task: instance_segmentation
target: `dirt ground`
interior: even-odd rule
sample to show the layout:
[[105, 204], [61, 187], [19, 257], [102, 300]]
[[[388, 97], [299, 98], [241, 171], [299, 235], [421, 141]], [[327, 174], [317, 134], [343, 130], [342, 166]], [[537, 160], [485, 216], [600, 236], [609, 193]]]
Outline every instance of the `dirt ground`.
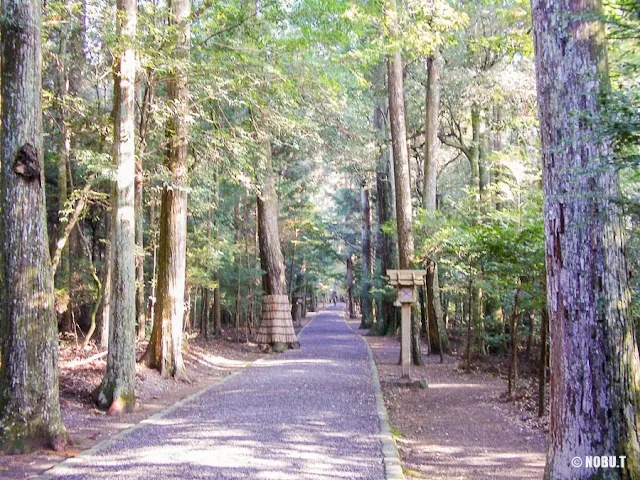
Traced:
[[[136, 390], [137, 406], [134, 412], [116, 416], [109, 416], [95, 407], [91, 399], [91, 391], [100, 384], [106, 364], [106, 352], [100, 352], [95, 346], [88, 350], [76, 348], [75, 342], [63, 342], [60, 351], [60, 389], [63, 420], [73, 442], [61, 453], [48, 450], [19, 455], [0, 455], [0, 479], [24, 479], [38, 475], [68, 457], [72, 457], [85, 450], [184, 398], [210, 386], [227, 376], [244, 368], [265, 355], [256, 344], [246, 340], [245, 330], [241, 330], [237, 336], [234, 328], [226, 328], [220, 340], [205, 340], [195, 334], [187, 333], [188, 349], [183, 353], [190, 383], [180, 382], [170, 379], [163, 379], [157, 371], [138, 365]], [[297, 332], [314, 317], [312, 313], [295, 325]], [[147, 342], [137, 345], [137, 358], [141, 357]]]
[[[401, 368], [398, 364], [400, 345], [398, 338], [365, 336], [374, 354], [393, 431], [407, 479], [477, 480], [482, 479], [541, 479], [544, 470], [546, 446], [544, 423], [532, 420], [534, 414], [522, 409], [520, 404], [505, 401], [506, 381], [496, 376], [480, 372], [467, 373], [459, 369], [456, 357], [446, 356], [442, 365], [438, 356], [424, 356], [425, 365], [412, 368], [412, 379], [427, 379], [428, 389], [399, 387], [396, 381], [400, 376]], [[366, 331], [358, 329], [359, 322], [349, 322], [353, 329], [364, 335]]]

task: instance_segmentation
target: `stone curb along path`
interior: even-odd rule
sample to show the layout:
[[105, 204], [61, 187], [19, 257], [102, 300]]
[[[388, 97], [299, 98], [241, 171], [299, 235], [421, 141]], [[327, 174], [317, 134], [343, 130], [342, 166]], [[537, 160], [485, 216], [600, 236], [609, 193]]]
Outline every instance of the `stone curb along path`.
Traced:
[[362, 338], [366, 345], [369, 356], [372, 380], [375, 392], [377, 411], [380, 427], [380, 437], [383, 446], [382, 448], [385, 466], [385, 475], [387, 480], [406, 480], [402, 468], [399, 454], [396, 443], [393, 439], [388, 413], [385, 404], [382, 390], [377, 369], [372, 351], [367, 341]]
[[[382, 443], [382, 449], [385, 468], [385, 476], [386, 480], [406, 480], [402, 468], [399, 453], [397, 446], [393, 438], [388, 413], [385, 404], [377, 367], [375, 363], [373, 352], [366, 339], [360, 336], [361, 341], [365, 344], [368, 354], [372, 381], [375, 393], [376, 403], [376, 410], [380, 427], [380, 439]], [[346, 310], [342, 314], [346, 324]]]
[[339, 305], [320, 312], [300, 333], [302, 349], [262, 358], [246, 368], [154, 415], [56, 466], [37, 478], [100, 479], [124, 478], [131, 479], [162, 478], [190, 479], [194, 478], [304, 480], [355, 479], [371, 480], [404, 478], [391, 432], [372, 353], [366, 341], [349, 328]]

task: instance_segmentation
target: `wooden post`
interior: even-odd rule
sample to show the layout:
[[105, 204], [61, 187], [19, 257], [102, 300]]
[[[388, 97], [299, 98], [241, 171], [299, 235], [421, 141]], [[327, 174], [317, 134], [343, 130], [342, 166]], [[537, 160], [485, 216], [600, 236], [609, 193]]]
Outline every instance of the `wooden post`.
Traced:
[[396, 305], [401, 306], [401, 361], [402, 371], [401, 378], [410, 380], [411, 350], [411, 307], [416, 303], [416, 288], [423, 283], [426, 271], [420, 270], [386, 270], [389, 277], [390, 284], [398, 289], [398, 295]]
[[401, 379], [410, 379], [411, 349], [411, 303], [403, 303], [401, 309], [401, 326], [402, 370]]

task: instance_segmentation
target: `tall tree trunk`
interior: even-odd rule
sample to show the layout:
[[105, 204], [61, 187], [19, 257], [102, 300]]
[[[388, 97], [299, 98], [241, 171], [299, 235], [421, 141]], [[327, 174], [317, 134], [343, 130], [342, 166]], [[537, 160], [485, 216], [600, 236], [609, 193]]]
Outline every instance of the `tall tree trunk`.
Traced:
[[[403, 69], [401, 53], [399, 51], [392, 54], [388, 59], [388, 77], [389, 111], [393, 151], [396, 203], [396, 219], [398, 239], [399, 269], [409, 269], [413, 268], [414, 244], [412, 229], [412, 218], [411, 189], [405, 117], [403, 74]], [[419, 346], [420, 322], [418, 316], [413, 312], [411, 321], [412, 325], [411, 331], [413, 339], [411, 343], [413, 360], [416, 365], [421, 365], [422, 361]], [[389, 7], [388, 14], [393, 25], [397, 30], [398, 18], [397, 9], [395, 0], [391, 0]]]
[[146, 314], [145, 310], [146, 302], [145, 296], [144, 263], [145, 256], [144, 249], [144, 206], [143, 202], [144, 192], [144, 173], [143, 158], [146, 147], [146, 137], [149, 120], [149, 110], [153, 95], [153, 88], [151, 84], [147, 82], [143, 95], [142, 105], [140, 109], [140, 117], [138, 129], [139, 149], [136, 159], [135, 196], [135, 210], [136, 226], [135, 230], [137, 255], [136, 256], [136, 308], [137, 340], [140, 341], [144, 340], [146, 335]]
[[111, 301], [111, 278], [112, 266], [111, 253], [112, 255], [111, 240], [112, 235], [111, 230], [111, 214], [109, 210], [105, 216], [105, 230], [106, 246], [104, 258], [102, 285], [103, 285], [102, 304], [100, 327], [100, 334], [99, 345], [103, 348], [108, 348], [109, 340], [109, 324]]
[[271, 345], [274, 350], [282, 350], [293, 347], [297, 343], [291, 316], [291, 308], [288, 300], [285, 274], [286, 274], [279, 236], [278, 226], [279, 208], [275, 187], [275, 178], [272, 170], [270, 141], [264, 138], [262, 142], [266, 157], [267, 171], [262, 190], [257, 198], [257, 203], [260, 257], [262, 270], [266, 273], [263, 276], [263, 316], [258, 329], [257, 339], [258, 343]]
[[535, 319], [535, 314], [532, 310], [527, 313], [527, 333], [526, 350], [525, 357], [528, 362], [531, 356], [531, 352], [533, 340], [534, 327]]
[[514, 307], [509, 319], [510, 331], [510, 361], [508, 371], [508, 396], [512, 399], [517, 392], [518, 368], [518, 345], [519, 341], [518, 336], [518, 319], [520, 315], [519, 306], [521, 291], [521, 286], [519, 285], [516, 291], [514, 301]]
[[353, 290], [353, 272], [354, 268], [353, 261], [353, 257], [350, 248], [347, 253], [346, 260], [346, 278], [347, 290], [348, 310], [349, 318], [351, 319], [355, 318], [355, 312]]
[[[64, 213], [69, 196], [67, 176], [71, 146], [71, 130], [68, 123], [68, 110], [67, 106], [69, 91], [69, 80], [67, 47], [69, 31], [63, 27], [60, 33], [60, 45], [58, 54], [57, 65], [58, 98], [59, 106], [60, 146], [58, 162], [57, 194], [58, 206], [58, 230], [65, 230]], [[73, 328], [70, 296], [71, 292], [70, 275], [70, 252], [69, 245], [65, 237], [65, 243], [60, 253], [59, 267], [56, 268], [55, 283], [64, 293], [63, 299], [58, 299], [59, 309], [62, 313], [61, 332], [72, 332]], [[57, 235], [60, 239], [62, 236], [59, 231]]]
[[368, 188], [365, 181], [361, 182], [361, 197], [362, 219], [361, 233], [362, 257], [361, 299], [361, 304], [362, 316], [360, 328], [370, 328], [373, 324], [373, 310], [372, 299], [370, 291], [371, 285], [371, 263], [372, 259], [371, 242], [371, 208]]
[[114, 102], [115, 108], [114, 131], [114, 160], [117, 174], [112, 196], [112, 255], [111, 289], [109, 327], [109, 340], [106, 370], [101, 384], [94, 394], [97, 405], [112, 414], [133, 410], [135, 406], [135, 243], [135, 125], [134, 96], [136, 65], [136, 56], [132, 44], [136, 36], [137, 10], [137, 0], [118, 0], [118, 35], [126, 45], [116, 62], [114, 74]]
[[604, 478], [637, 478], [640, 470], [640, 443], [637, 420], [640, 404], [640, 362], [630, 314], [630, 294], [625, 256], [625, 234], [620, 215], [618, 178], [610, 141], [599, 131], [602, 95], [607, 93], [609, 86], [604, 28], [600, 21], [601, 5], [599, 1], [533, 0], [532, 4], [542, 151], [547, 278], [547, 293], [551, 330], [551, 416], [550, 439], [545, 478], [593, 479], [594, 470], [586, 468], [571, 468], [571, 458], [589, 455], [626, 455], [625, 467], [596, 472]]
[[0, 426], [1, 447], [10, 451], [23, 451], [43, 442], [58, 450], [64, 448], [67, 434], [60, 414], [58, 372], [58, 348], [53, 281], [47, 231], [44, 183], [42, 112], [40, 96], [42, 83], [41, 69], [40, 2], [34, 1], [1, 0], [0, 32], [2, 37], [1, 72], [2, 125], [1, 138], [2, 198], [0, 272], [0, 338], [2, 342], [0, 372]]
[[221, 304], [220, 285], [219, 287], [220, 280], [217, 274], [214, 276], [214, 280], [216, 283], [216, 287], [213, 292], [213, 322], [214, 336], [219, 337], [222, 335], [221, 320]]
[[477, 203], [479, 204], [481, 192], [480, 171], [479, 163], [480, 161], [481, 137], [481, 129], [480, 106], [474, 102], [471, 107], [472, 141], [469, 158], [471, 173], [470, 184]]
[[[215, 283], [213, 294], [213, 333], [215, 337], [219, 337], [222, 335], [221, 324], [221, 317], [220, 278], [218, 272], [214, 273], [213, 280]], [[215, 180], [215, 184], [214, 207], [216, 218], [218, 217], [219, 211], [219, 203], [220, 181], [218, 169], [216, 165]], [[218, 240], [218, 226], [216, 221], [215, 235], [215, 239]]]
[[[383, 113], [386, 109], [387, 101], [379, 98], [374, 113], [374, 125], [380, 148], [376, 169], [376, 184], [378, 225], [381, 226], [393, 219], [393, 207], [394, 199], [392, 193], [391, 165], [392, 161], [387, 151], [385, 137], [385, 127], [383, 123]], [[392, 235], [384, 232], [382, 228], [378, 228], [377, 249], [379, 253], [380, 262], [378, 276], [386, 276], [386, 270], [395, 268], [395, 243]], [[395, 323], [395, 308], [393, 304], [393, 298], [386, 294], [381, 300], [378, 311], [377, 328], [378, 333], [382, 335], [390, 333], [395, 334], [395, 329], [390, 328], [391, 323]]]
[[162, 195], [160, 223], [160, 241], [158, 257], [158, 279], [154, 320], [151, 338], [143, 359], [146, 365], [159, 370], [164, 377], [172, 376], [178, 379], [188, 380], [182, 354], [182, 348], [186, 266], [187, 204], [187, 170], [189, 102], [188, 75], [190, 36], [189, 18], [190, 12], [190, 0], [172, 0], [170, 3], [171, 23], [177, 27], [176, 33], [177, 43], [174, 56], [179, 63], [175, 67], [175, 71], [167, 81], [167, 91], [169, 102], [177, 110], [168, 124], [168, 151], [166, 157], [166, 166], [171, 174], [172, 186], [164, 188]]
[[[428, 212], [435, 212], [437, 208], [437, 172], [438, 168], [437, 147], [438, 120], [440, 101], [440, 82], [437, 52], [427, 58], [426, 114], [425, 115], [424, 178], [422, 197], [423, 208]], [[430, 346], [429, 351], [439, 353], [442, 360], [443, 349], [448, 346], [448, 338], [442, 322], [442, 308], [440, 298], [440, 289], [436, 262], [429, 261], [427, 267], [426, 281], [428, 329]]]
[[203, 287], [202, 296], [202, 305], [200, 313], [200, 331], [201, 335], [205, 338], [209, 338], [209, 327], [208, 329], [209, 321], [209, 296], [209, 289]]
[[424, 179], [422, 195], [422, 205], [425, 210], [429, 212], [435, 212], [437, 207], [436, 203], [437, 187], [437, 172], [438, 166], [437, 147], [438, 120], [440, 101], [440, 80], [437, 53], [427, 58], [426, 114], [425, 115], [424, 174]]
[[473, 300], [473, 281], [469, 280], [467, 291], [467, 303], [463, 303], [463, 316], [466, 316], [467, 320], [466, 343], [465, 354], [465, 358], [466, 370], [470, 372], [471, 366], [471, 355], [473, 339], [473, 328], [472, 330], [473, 320], [472, 308]]

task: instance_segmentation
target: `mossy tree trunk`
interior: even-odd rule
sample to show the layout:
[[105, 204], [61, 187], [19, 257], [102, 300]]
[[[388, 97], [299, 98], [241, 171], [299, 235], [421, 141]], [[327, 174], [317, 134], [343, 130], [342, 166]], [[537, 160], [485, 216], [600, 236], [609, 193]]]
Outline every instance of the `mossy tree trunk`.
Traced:
[[0, 263], [0, 336], [2, 343], [0, 382], [0, 435], [2, 447], [11, 451], [24, 451], [43, 443], [59, 451], [65, 446], [67, 435], [61, 416], [59, 399], [57, 326], [54, 308], [54, 291], [46, 221], [43, 162], [43, 139], [41, 97], [42, 74], [40, 1], [2, 0], [0, 31], [3, 39], [1, 57], [2, 136], [0, 140], [2, 172], [2, 223], [0, 231], [2, 245]]
[[167, 126], [167, 136], [168, 150], [164, 163], [171, 175], [171, 184], [163, 189], [161, 203], [156, 301], [151, 339], [142, 360], [148, 366], [159, 370], [164, 377], [172, 377], [183, 380], [188, 380], [182, 354], [186, 266], [187, 204], [187, 171], [189, 102], [188, 75], [190, 36], [189, 18], [191, 5], [189, 0], [173, 0], [170, 4], [170, 21], [175, 27], [176, 46], [174, 56], [176, 63], [167, 81], [167, 91], [169, 103], [175, 111]]
[[[582, 479], [592, 478], [623, 479], [637, 478], [640, 470], [640, 443], [637, 420], [640, 398], [640, 362], [631, 318], [628, 273], [625, 256], [625, 237], [620, 208], [618, 179], [611, 143], [599, 130], [603, 96], [609, 89], [604, 25], [600, 22], [601, 4], [598, 0], [577, 2], [568, 0], [533, 0], [532, 5], [542, 152], [547, 281], [547, 297], [550, 319], [551, 414], [550, 439], [545, 476], [549, 479], [563, 478]], [[607, 455], [626, 456], [625, 468], [598, 470], [571, 467], [571, 459], [589, 455]]]
[[114, 131], [114, 158], [117, 174], [112, 196], [111, 263], [111, 285], [109, 327], [109, 339], [106, 371], [101, 384], [95, 394], [96, 403], [111, 415], [133, 410], [135, 406], [135, 318], [136, 314], [135, 241], [135, 146], [135, 113], [134, 109], [135, 95], [136, 55], [132, 45], [136, 35], [137, 13], [137, 0], [118, 0], [117, 5], [120, 20], [117, 27], [123, 46], [123, 50], [116, 62], [114, 74], [114, 100], [115, 108]]

